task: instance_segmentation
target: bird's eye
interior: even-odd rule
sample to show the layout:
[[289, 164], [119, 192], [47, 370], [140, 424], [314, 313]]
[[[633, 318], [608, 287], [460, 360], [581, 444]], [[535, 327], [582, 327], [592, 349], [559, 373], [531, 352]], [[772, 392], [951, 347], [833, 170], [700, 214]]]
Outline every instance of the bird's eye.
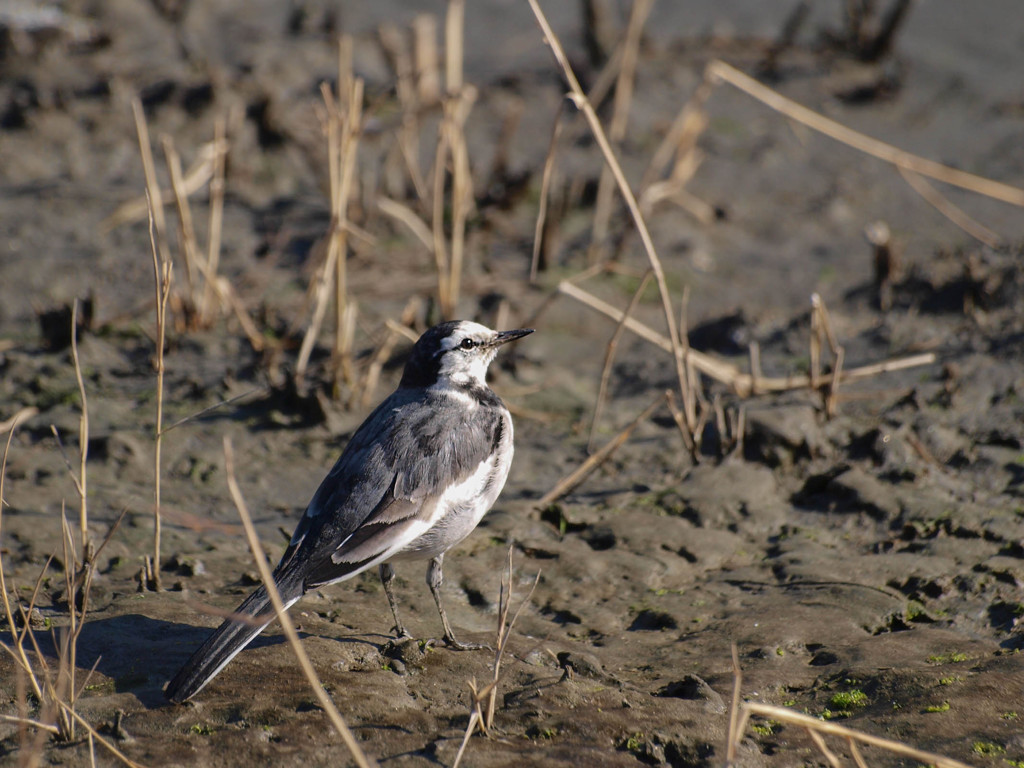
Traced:
[[477, 344], [477, 342], [471, 338], [464, 338], [460, 344], [460, 347], [465, 350], [473, 349]]

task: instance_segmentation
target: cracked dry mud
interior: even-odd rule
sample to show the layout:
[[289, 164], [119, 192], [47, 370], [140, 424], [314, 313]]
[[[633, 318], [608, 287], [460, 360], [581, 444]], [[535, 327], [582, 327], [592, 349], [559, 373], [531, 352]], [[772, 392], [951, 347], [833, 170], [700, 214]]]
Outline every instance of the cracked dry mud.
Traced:
[[[690, 463], [669, 413], [661, 410], [576, 491], [544, 511], [533, 503], [585, 458], [590, 415], [611, 323], [563, 297], [536, 320], [537, 333], [495, 367], [494, 386], [515, 410], [518, 452], [506, 491], [479, 529], [447, 558], [445, 593], [451, 621], [468, 640], [492, 642], [502, 567], [511, 544], [517, 597], [541, 574], [503, 663], [494, 739], [472, 739], [465, 765], [722, 765], [733, 674], [729, 645], [738, 645], [745, 699], [788, 706], [980, 766], [1024, 761], [1020, 615], [1024, 614], [1024, 373], [1020, 210], [987, 199], [949, 194], [1011, 244], [995, 251], [979, 246], [911, 192], [892, 169], [797, 127], [721, 85], [708, 104], [710, 123], [699, 142], [705, 158], [688, 189], [725, 215], [701, 225], [675, 207], [656, 208], [649, 221], [675, 295], [687, 283], [692, 344], [743, 365], [747, 340], [759, 342], [765, 372], [781, 375], [806, 368], [810, 292], [824, 296], [849, 366], [929, 350], [939, 362], [850, 385], [830, 421], [807, 392], [747, 401], [743, 455]], [[325, 471], [367, 412], [263, 389], [295, 351], [260, 359], [230, 319], [206, 331], [172, 332], [167, 353], [166, 424], [253, 389], [257, 392], [167, 433], [164, 444], [164, 593], [138, 592], [136, 574], [150, 546], [153, 473], [152, 267], [144, 222], [103, 232], [99, 222], [144, 188], [127, 93], [142, 91], [153, 137], [169, 133], [189, 162], [212, 134], [213, 117], [233, 108], [222, 271], [267, 332], [284, 337], [301, 321], [312, 247], [330, 222], [315, 105], [318, 82], [337, 72], [332, 28], [352, 32], [371, 103], [387, 103], [394, 81], [373, 32], [383, 17], [405, 26], [417, 9], [397, 2], [334, 13], [328, 3], [218, 4], [194, 0], [177, 19], [166, 4], [114, 0], [44, 33], [27, 31], [2, 53], [0, 328], [0, 419], [27, 405], [40, 410], [15, 433], [7, 464], [2, 551], [7, 582], [24, 591], [59, 545], [60, 504], [77, 502], [50, 424], [75, 453], [79, 402], [69, 351], [48, 347], [35, 313], [92, 296], [93, 320], [79, 350], [90, 404], [89, 505], [96, 536], [126, 507], [127, 517], [100, 561], [77, 665], [95, 670], [77, 708], [133, 759], [147, 765], [340, 765], [348, 759], [276, 628], [265, 633], [188, 706], [166, 706], [160, 688], [217, 621], [196, 605], [232, 609], [253, 586], [255, 572], [226, 488], [221, 439], [232, 438], [241, 486], [272, 561]], [[987, 3], [965, 21], [957, 2], [916, 6], [892, 58], [872, 69], [821, 47], [812, 28], [781, 59], [776, 86], [788, 96], [906, 149], [1012, 184], [1024, 181], [1021, 106], [1013, 3]], [[507, 300], [513, 326], [531, 317], [558, 281], [582, 268], [593, 208], [580, 203], [563, 211], [540, 287], [525, 281], [544, 156], [562, 88], [525, 3], [492, 3], [489, 18], [472, 2], [467, 9], [467, 78], [482, 88], [468, 125], [479, 207], [471, 229], [463, 314], [492, 323], [496, 295]], [[389, 611], [375, 574], [308, 595], [293, 611], [315, 670], [369, 754], [386, 766], [452, 765], [469, 717], [469, 682], [490, 679], [492, 655], [391, 642]], [[655, 7], [638, 68], [638, 88], [623, 158], [637, 181], [663, 133], [715, 55], [753, 73], [782, 20], [782, 11], [690, 3]], [[403, 232], [370, 212], [362, 223], [377, 241], [354, 243], [348, 269], [362, 319], [356, 348], [371, 353], [384, 320], [433, 287], [431, 258]], [[599, 442], [610, 438], [674, 380], [669, 357], [627, 334], [620, 345]], [[797, 728], [758, 721], [741, 743], [742, 765], [824, 764], [822, 756]], [[863, 228], [880, 217], [889, 223], [903, 256], [887, 312], [877, 309]], [[421, 639], [441, 631], [420, 565], [399, 567], [398, 594], [409, 629]], [[563, 151], [565, 177], [596, 181], [600, 159], [579, 123]], [[59, 626], [66, 615], [57, 563], [42, 582], [39, 618]], [[586, 76], [576, 6], [548, 9]], [[488, 171], [501, 122], [523, 104], [503, 175]], [[585, 288], [624, 308], [638, 282], [621, 276], [592, 279]], [[50, 743], [42, 764], [89, 765], [88, 745]], [[0, 656], [0, 713], [17, 713], [15, 666]], [[882, 98], [843, 100], [851, 84], [875, 77], [900, 83]], [[365, 144], [365, 169], [380, 168], [394, 125]], [[0, 723], [0, 763], [19, 764], [16, 727]], [[625, 235], [622, 262], [636, 276], [646, 267], [636, 236]], [[405, 349], [399, 345], [373, 400], [394, 386]], [[652, 292], [636, 315], [656, 328], [663, 320]], [[871, 765], [909, 764], [877, 750], [865, 751]], [[326, 353], [314, 358], [313, 381], [326, 382]]]

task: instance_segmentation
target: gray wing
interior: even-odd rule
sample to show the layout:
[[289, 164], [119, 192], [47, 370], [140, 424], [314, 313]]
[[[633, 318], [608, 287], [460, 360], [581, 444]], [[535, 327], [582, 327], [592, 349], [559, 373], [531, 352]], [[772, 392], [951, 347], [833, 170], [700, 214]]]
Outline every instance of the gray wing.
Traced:
[[382, 403], [362, 424], [312, 498], [276, 571], [302, 574], [306, 589], [333, 582], [383, 561], [420, 536], [436, 522], [438, 498], [448, 486], [472, 475], [489, 456], [502, 437], [502, 409], [493, 407], [468, 408], [456, 398], [440, 394], [399, 390]]

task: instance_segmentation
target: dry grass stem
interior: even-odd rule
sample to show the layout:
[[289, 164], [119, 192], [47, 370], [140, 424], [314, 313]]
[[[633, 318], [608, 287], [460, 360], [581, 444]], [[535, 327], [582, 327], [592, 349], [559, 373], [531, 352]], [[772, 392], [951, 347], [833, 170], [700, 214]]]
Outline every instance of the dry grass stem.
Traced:
[[317, 700], [338, 732], [359, 768], [368, 768], [376, 764], [367, 758], [322, 685], [299, 639], [296, 629], [285, 608], [275, 584], [242, 494], [235, 477], [233, 448], [230, 438], [224, 437], [225, 470], [229, 491], [242, 523], [253, 558], [279, 622]]
[[173, 265], [169, 259], [161, 259], [158, 255], [154, 234], [155, 210], [160, 210], [151, 203], [150, 231], [151, 253], [153, 262], [156, 299], [156, 372], [157, 378], [154, 464], [154, 533], [152, 557], [144, 567], [141, 584], [145, 589], [160, 591], [161, 587], [160, 565], [161, 561], [161, 491], [162, 431], [165, 365], [164, 354], [166, 330], [166, 313], [172, 280]]
[[56, 726], [26, 717], [0, 714], [0, 721], [11, 723], [43, 730], [53, 735], [59, 735], [60, 731]]
[[[521, 602], [515, 613], [509, 619], [512, 597], [512, 545], [507, 552], [507, 561], [502, 577], [499, 595], [498, 620], [496, 636], [494, 669], [491, 681], [481, 689], [478, 689], [475, 679], [470, 681], [471, 709], [470, 718], [452, 768], [458, 768], [473, 733], [479, 728], [486, 736], [490, 736], [490, 730], [493, 726], [498, 686], [500, 681], [502, 660], [514, 626], [524, 608], [530, 601], [539, 582], [540, 571], [536, 576], [529, 592]], [[483, 706], [486, 701], [486, 713]]]
[[884, 161], [918, 174], [1024, 208], [1024, 190], [999, 182], [946, 166], [910, 153], [851, 129], [785, 97], [735, 68], [719, 60], [708, 63], [707, 75], [730, 84], [774, 110], [833, 139]]
[[761, 366], [760, 347], [758, 341], [751, 341], [748, 348], [749, 352], [749, 358], [751, 382], [751, 396], [759, 394], [760, 390], [760, 380], [763, 375]]
[[562, 479], [552, 489], [536, 502], [535, 507], [541, 509], [548, 506], [577, 487], [592, 472], [609, 458], [627, 440], [638, 425], [645, 420], [668, 399], [669, 393], [662, 393], [635, 418], [631, 423], [618, 434], [585, 460], [578, 468]]
[[[216, 173], [216, 163], [223, 162], [227, 149], [226, 141], [205, 144], [201, 147], [197, 158], [183, 174], [181, 188], [185, 196], [190, 197], [208, 184]], [[121, 205], [100, 224], [100, 232], [106, 232], [123, 225], [147, 219], [148, 215], [148, 202], [144, 194]], [[162, 206], [173, 200], [174, 193], [171, 189], [163, 190], [157, 189], [158, 195], [152, 198]], [[153, 158], [150, 152], [150, 163]]]
[[404, 337], [411, 342], [414, 343], [419, 340], [419, 335], [411, 328], [400, 324], [388, 318], [385, 322], [387, 327]]
[[385, 325], [387, 332], [384, 342], [377, 348], [368, 367], [362, 385], [362, 392], [358, 402], [363, 409], [369, 406], [379, 381], [384, 365], [390, 358], [399, 339], [403, 337], [408, 338], [411, 334], [413, 342], [417, 339], [415, 334], [411, 332], [410, 327], [413, 323], [422, 303], [418, 297], [413, 297], [407, 303], [402, 313], [398, 324], [389, 318]]
[[[688, 191], [685, 187], [695, 174], [704, 156], [697, 148], [697, 140], [707, 126], [708, 120], [705, 105], [715, 86], [706, 76], [680, 111], [666, 135], [654, 153], [640, 183], [641, 193], [639, 201], [640, 210], [648, 216], [661, 201], [671, 202], [687, 211], [703, 224], [710, 224], [716, 219], [715, 208]], [[671, 159], [673, 162], [666, 179], [658, 180]]]
[[435, 245], [432, 231], [410, 207], [386, 197], [378, 197], [377, 202], [378, 208], [381, 212], [406, 226], [414, 236], [418, 240], [430, 251], [434, 251]]
[[441, 99], [441, 80], [438, 68], [439, 56], [437, 46], [437, 17], [427, 12], [416, 16], [412, 22], [414, 67], [417, 99], [422, 104], [435, 104]]
[[897, 166], [897, 170], [910, 187], [944, 216], [972, 237], [986, 245], [992, 248], [998, 248], [1002, 243], [1002, 238], [996, 233], [978, 222], [940, 193], [934, 186], [924, 179], [921, 175], [901, 166]]
[[360, 396], [358, 400], [360, 407], [365, 408], [369, 406], [371, 402], [385, 364], [393, 352], [399, 338], [401, 334], [387, 325], [387, 334], [383, 343], [378, 346], [372, 357], [364, 378]]
[[178, 213], [179, 229], [184, 266], [184, 276], [186, 296], [186, 314], [194, 323], [194, 315], [199, 302], [197, 298], [197, 285], [199, 269], [198, 245], [188, 199], [182, 189], [182, 174], [180, 157], [170, 136], [164, 135], [161, 139]]
[[485, 730], [493, 727], [497, 695], [497, 689], [500, 678], [501, 663], [514, 626], [525, 606], [529, 604], [539, 582], [540, 571], [538, 571], [530, 590], [520, 603], [516, 611], [509, 620], [509, 616], [513, 593], [512, 584], [512, 558], [513, 546], [508, 549], [506, 567], [499, 594], [498, 624], [496, 634], [496, 644], [493, 676], [487, 698], [488, 703], [486, 716], [481, 721]]
[[163, 209], [163, 197], [158, 184], [147, 123], [141, 102], [136, 95], [131, 102], [140, 148], [146, 186], [147, 208], [150, 219], [151, 237], [152, 240], [154, 227], [157, 234], [155, 240], [159, 247], [160, 260], [165, 263], [170, 263], [171, 253], [166, 234], [166, 222]]
[[735, 763], [736, 751], [742, 733], [739, 729], [740, 706], [742, 683], [742, 671], [739, 662], [737, 645], [734, 641], [731, 645], [731, 654], [734, 682], [731, 701], [726, 758], [726, 766], [731, 766]]
[[8, 433], [14, 430], [18, 423], [39, 414], [39, 408], [32, 406], [27, 406], [20, 409], [12, 416], [4, 421], [0, 422], [0, 434]]
[[482, 704], [483, 699], [494, 685], [489, 684], [479, 691], [474, 678], [468, 684], [471, 697], [471, 713], [460, 747], [451, 768], [457, 768], [460, 764], [471, 737], [478, 727], [487, 732], [483, 723]]
[[[691, 348], [688, 353], [689, 363], [699, 372], [726, 385], [737, 395], [743, 398], [750, 397], [755, 388], [752, 375], [742, 371], [734, 365], [716, 359]], [[843, 384], [885, 373], [934, 363], [937, 357], [932, 353], [923, 353], [900, 358], [895, 358], [846, 370], [841, 375], [840, 380]], [[622, 320], [624, 312], [583, 290], [568, 279], [559, 284], [558, 291], [575, 299], [616, 321]], [[786, 377], [758, 377], [756, 390], [760, 393], [777, 392], [817, 387], [809, 375], [794, 374]], [[625, 327], [640, 337], [671, 354], [674, 347], [667, 338], [629, 316], [624, 322]]]
[[847, 745], [854, 760], [858, 768], [868, 768], [866, 763], [855, 740], [851, 737], [847, 737]]
[[445, 24], [445, 86], [449, 96], [458, 96], [463, 91], [463, 53], [465, 0], [448, 0]]
[[380, 42], [395, 74], [397, 96], [402, 109], [402, 123], [398, 133], [398, 148], [419, 201], [428, 200], [428, 189], [419, 166], [420, 146], [420, 135], [418, 90], [414, 81], [413, 57], [409, 53], [405, 38], [395, 25], [388, 23], [380, 25], [379, 32]]
[[[438, 277], [438, 295], [443, 317], [449, 320], [456, 315], [460, 291], [462, 266], [464, 257], [466, 219], [472, 206], [472, 181], [470, 177], [468, 152], [464, 130], [464, 126], [476, 97], [476, 89], [466, 85], [458, 94], [451, 95], [444, 101], [444, 113], [435, 155], [433, 190], [432, 240], [435, 264]], [[451, 162], [451, 236], [450, 249], [445, 240], [445, 203], [444, 192], [449, 158]]]
[[99, 734], [95, 729], [76, 712], [63, 702], [59, 702], [61, 709], [64, 710], [68, 717], [76, 721], [86, 729], [91, 739], [97, 741], [106, 749], [129, 768], [143, 768], [143, 766], [125, 755], [106, 739]]
[[[13, 638], [12, 647], [0, 642], [1, 647], [9, 654], [21, 670], [27, 674], [33, 693], [41, 703], [44, 699], [42, 687], [29, 661], [24, 645], [25, 636], [29, 629], [28, 615], [18, 603], [19, 614], [25, 619], [22, 632], [16, 631], [15, 615], [10, 600], [2, 558], [4, 550], [0, 549], [0, 600], [3, 604], [4, 616]], [[6, 503], [4, 495], [7, 463], [10, 447], [17, 424], [17, 416], [9, 432], [0, 466], [0, 534], [2, 534], [4, 509]], [[48, 559], [37, 582], [37, 587], [50, 562]]]
[[350, 386], [353, 381], [352, 361], [357, 305], [349, 300], [347, 271], [348, 229], [348, 202], [352, 195], [357, 153], [362, 121], [363, 81], [352, 76], [353, 40], [347, 34], [339, 40], [339, 97], [348, 97], [348, 106], [338, 149], [337, 170], [332, 165], [332, 208], [335, 227], [332, 232], [332, 245], [339, 251], [335, 263], [335, 305], [336, 321], [332, 360], [334, 396], [339, 398], [339, 385], [341, 381]]
[[[225, 183], [226, 149], [226, 124], [224, 118], [217, 117], [214, 124], [214, 147], [223, 149], [213, 153], [209, 195], [210, 199], [208, 242], [206, 265], [208, 272], [199, 311], [200, 320], [207, 323], [212, 322], [212, 315], [215, 307], [216, 287], [214, 280], [218, 270], [222, 237]], [[253, 338], [246, 328], [247, 335], [252, 342]], [[248, 314], [242, 313], [247, 321]], [[184, 184], [181, 191], [185, 193]]]
[[81, 540], [81, 563], [90, 563], [92, 556], [92, 548], [88, 533], [87, 484], [86, 464], [88, 455], [89, 423], [88, 402], [80, 362], [78, 347], [78, 313], [79, 303], [76, 298], [73, 303], [71, 325], [71, 342], [73, 364], [81, 402], [81, 411], [79, 437], [79, 472], [76, 484], [80, 499], [79, 516], [79, 524]]
[[[446, 102], [446, 115], [450, 112], [451, 118], [445, 124], [451, 133], [450, 145], [453, 166], [452, 197], [451, 203], [452, 215], [451, 258], [449, 284], [450, 317], [454, 317], [461, 292], [462, 271], [465, 257], [466, 223], [474, 204], [473, 187], [470, 169], [468, 148], [465, 133], [465, 124], [477, 95], [476, 89], [471, 86], [464, 86], [452, 107]], [[462, 0], [453, 0], [453, 5], [460, 4]]]
[[[679, 168], [695, 165], [689, 159], [696, 151], [697, 140], [707, 126], [708, 122], [706, 104], [715, 87], [709, 78], [705, 77], [681, 109], [663, 140], [653, 154], [641, 182], [641, 187], [646, 189], [657, 178], [663, 173], [670, 160], [675, 157], [670, 175], [674, 179], [680, 179], [684, 173]], [[641, 195], [641, 208], [645, 196]]]
[[549, 201], [550, 189], [554, 172], [554, 163], [557, 146], [563, 127], [564, 107], [564, 101], [561, 101], [554, 121], [548, 150], [543, 168], [538, 213], [535, 228], [530, 274], [531, 283], [536, 281], [540, 267], [541, 254]]
[[625, 329], [624, 324], [626, 319], [633, 313], [649, 283], [653, 273], [648, 269], [633, 295], [607, 346], [598, 391], [592, 416], [588, 444], [588, 452], [592, 452], [597, 429], [607, 396], [607, 389], [618, 343]]
[[839, 347], [835, 354], [831, 380], [826, 394], [825, 403], [825, 410], [826, 416], [831, 417], [835, 415], [837, 411], [838, 392], [840, 384], [842, 380], [842, 374], [845, 352], [844, 347]]
[[[27, 606], [20, 603], [12, 607], [0, 549], [0, 599], [3, 605], [3, 614], [11, 631], [12, 645], [0, 642], [0, 647], [14, 660], [17, 676], [18, 717], [2, 716], [5, 721], [22, 725], [20, 743], [23, 765], [38, 764], [47, 734], [66, 742], [75, 741], [76, 724], [82, 724], [91, 734], [95, 732], [74, 710], [76, 700], [84, 690], [95, 666], [80, 685], [76, 685], [77, 663], [77, 644], [86, 619], [95, 560], [108, 544], [124, 516], [123, 511], [95, 551], [83, 542], [82, 560], [77, 553], [74, 535], [62, 504], [61, 515], [61, 540], [63, 556], [64, 593], [68, 603], [68, 625], [52, 632], [54, 646], [57, 650], [57, 669], [51, 667], [34, 634], [31, 619], [43, 582], [53, 558], [48, 558], [39, 573]], [[14, 429], [8, 436], [0, 468], [0, 532], [2, 528], [7, 459]], [[26, 680], [38, 702], [39, 716], [28, 718]], [[87, 486], [86, 474], [76, 477], [69, 464], [69, 470], [81, 494]], [[101, 743], [128, 765], [136, 765], [103, 739]], [[27, 727], [33, 727], [38, 731], [33, 739], [28, 738]], [[77, 354], [73, 353], [77, 376], [81, 377]], [[87, 418], [80, 439], [88, 440]], [[30, 660], [30, 649], [35, 661]], [[73, 320], [77, 319], [74, 307]]]
[[[632, 99], [642, 31], [654, 0], [634, 0], [622, 46], [621, 64], [618, 68], [612, 114], [607, 137], [617, 147], [625, 138]], [[609, 164], [603, 164], [595, 204], [594, 222], [592, 232], [592, 248], [596, 249], [592, 256], [599, 252], [607, 238], [613, 201], [614, 179]]]
[[840, 738], [849, 746], [852, 757], [858, 768], [868, 768], [857, 744], [865, 744], [883, 749], [898, 756], [908, 758], [920, 764], [934, 766], [938, 768], [970, 768], [963, 763], [938, 754], [916, 749], [900, 742], [864, 733], [844, 726], [783, 707], [753, 702], [741, 702], [742, 675], [736, 644], [731, 647], [734, 681], [726, 749], [726, 767], [731, 768], [735, 765], [737, 753], [751, 716], [758, 716], [772, 721], [793, 725], [806, 731], [826, 760], [834, 768], [841, 768], [842, 762], [823, 740], [826, 735]]
[[601, 107], [616, 83], [622, 62], [623, 52], [623, 47], [619, 44], [615, 49], [595, 78], [587, 95], [588, 100], [597, 109]]
[[[563, 48], [536, 0], [528, 0], [556, 59], [570, 85], [571, 90], [570, 97], [578, 109], [582, 111], [606, 160], [612, 171], [633, 218], [658, 285], [681, 393], [686, 393], [687, 379], [684, 369], [685, 362], [677, 329], [669, 291], [662, 266], [651, 237], [634, 195], [617, 159], [594, 109], [584, 93], [573, 71]], [[696, 425], [688, 424], [691, 429]]]
[[235, 396], [222, 400], [199, 411], [191, 414], [182, 418], [170, 425], [163, 428], [162, 432], [164, 435], [177, 428], [202, 417], [216, 410], [239, 401], [255, 394], [265, 393], [270, 390], [270, 386], [263, 386], [261, 387], [255, 387]]
[[[832, 721], [823, 720], [783, 707], [745, 701], [740, 708], [748, 715], [758, 716], [799, 727], [820, 735], [833, 736], [860, 744], [881, 748], [901, 757], [909, 758], [920, 764], [934, 766], [938, 768], [971, 768], [962, 762], [934, 753], [914, 748], [901, 742], [861, 732], [838, 724]], [[742, 738], [742, 731], [734, 735], [737, 741]]]
[[[263, 337], [253, 321], [247, 309], [226, 277], [219, 276], [213, 284], [216, 293], [220, 299], [231, 307], [246, 337], [254, 351], [259, 352], [263, 351], [266, 345]], [[211, 284], [208, 280], [207, 285]]]
[[[339, 42], [339, 93], [337, 101], [326, 84], [320, 85], [324, 103], [332, 216], [325, 260], [318, 270], [313, 284], [314, 306], [312, 317], [304, 335], [297, 360], [295, 376], [300, 382], [305, 376], [310, 357], [325, 316], [333, 285], [336, 322], [332, 354], [334, 394], [337, 398], [341, 382], [351, 386], [353, 379], [351, 359], [355, 328], [356, 305], [349, 300], [347, 281], [347, 262], [348, 206], [354, 183], [358, 145], [362, 129], [363, 79], [351, 77], [352, 42], [348, 37]], [[339, 100], [346, 104], [343, 110], [339, 105]]]

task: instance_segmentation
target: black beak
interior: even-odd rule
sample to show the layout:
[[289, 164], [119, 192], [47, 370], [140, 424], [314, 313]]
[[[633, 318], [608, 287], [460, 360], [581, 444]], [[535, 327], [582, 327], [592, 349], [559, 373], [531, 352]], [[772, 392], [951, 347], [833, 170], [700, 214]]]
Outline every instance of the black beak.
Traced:
[[533, 333], [535, 329], [518, 329], [498, 332], [497, 335], [489, 345], [494, 347], [502, 345]]

